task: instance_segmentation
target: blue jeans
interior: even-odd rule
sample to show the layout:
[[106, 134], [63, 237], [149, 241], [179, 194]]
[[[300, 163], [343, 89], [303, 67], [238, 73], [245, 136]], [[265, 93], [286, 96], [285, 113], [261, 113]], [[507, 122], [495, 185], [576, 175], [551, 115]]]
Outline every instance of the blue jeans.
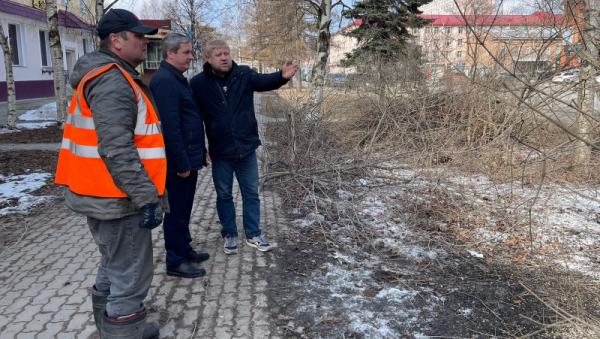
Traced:
[[243, 208], [243, 223], [245, 235], [247, 239], [257, 236], [261, 234], [260, 225], [260, 201], [258, 193], [259, 176], [258, 175], [258, 165], [255, 150], [242, 158], [213, 160], [212, 169], [213, 180], [217, 195], [217, 200], [216, 205], [218, 214], [222, 227], [221, 233], [222, 237], [228, 236], [233, 237], [238, 235], [236, 223], [236, 216], [232, 193], [234, 173], [238, 183], [242, 194]]
[[163, 225], [166, 254], [166, 266], [169, 268], [175, 268], [185, 261], [187, 261], [187, 256], [193, 249], [191, 245], [192, 240], [189, 227], [190, 218], [192, 210], [198, 175], [198, 171], [190, 171], [190, 175], [186, 178], [179, 177], [175, 172], [167, 172], [166, 186], [170, 208], [170, 212], [165, 214]]

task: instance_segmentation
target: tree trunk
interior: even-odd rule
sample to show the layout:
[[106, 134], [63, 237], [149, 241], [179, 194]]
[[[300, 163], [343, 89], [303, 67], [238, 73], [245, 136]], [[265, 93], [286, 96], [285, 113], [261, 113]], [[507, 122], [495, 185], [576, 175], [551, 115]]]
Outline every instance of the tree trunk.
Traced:
[[104, 14], [104, 0], [96, 0], [95, 8], [96, 14], [96, 24]]
[[105, 11], [104, 6], [104, 0], [96, 0], [95, 3], [95, 12], [94, 19], [95, 25], [91, 27], [90, 31], [91, 33], [92, 39], [94, 42], [94, 50], [99, 50], [100, 38], [98, 37], [97, 36], [95, 31], [99, 21], [104, 14]]
[[[597, 28], [600, 23], [600, 0], [587, 0], [584, 15], [583, 39], [584, 43], [584, 57], [581, 58], [580, 77], [578, 96], [578, 102], [581, 110], [576, 122], [575, 131], [582, 139], [590, 141], [591, 125], [591, 120], [594, 113], [594, 96], [598, 94], [598, 85], [595, 79], [595, 75], [598, 71], [594, 65], [597, 61], [599, 52], [595, 42], [600, 38], [600, 29]], [[587, 167], [591, 157], [591, 147], [585, 142], [578, 140], [575, 144], [575, 148], [573, 156], [573, 165], [574, 169], [581, 168], [587, 171]], [[597, 60], [589, 60], [590, 56]]]
[[65, 89], [66, 81], [63, 69], [63, 57], [58, 24], [58, 13], [56, 0], [46, 0], [48, 26], [49, 44], [51, 49], [52, 57], [53, 76], [54, 84], [54, 93], [56, 98], [57, 110], [57, 122], [60, 127], [64, 123], [66, 112], [66, 94]]
[[302, 69], [300, 65], [299, 66], [297, 72], [296, 71], [294, 82], [295, 80], [295, 87], [298, 89], [302, 89]]
[[10, 45], [8, 39], [4, 34], [4, 30], [2, 24], [0, 24], [0, 45], [3, 51], [5, 68], [6, 73], [7, 93], [7, 108], [8, 112], [7, 121], [7, 127], [11, 129], [16, 128], [16, 120], [17, 116], [16, 107], [16, 102], [15, 85], [13, 73], [12, 60], [12, 56], [9, 45]]
[[316, 105], [320, 105], [323, 100], [323, 93], [325, 82], [326, 70], [329, 55], [331, 34], [330, 31], [330, 26], [332, 19], [332, 0], [322, 0], [318, 12], [317, 20], [318, 22], [318, 30], [317, 51], [315, 59], [315, 64], [312, 70], [311, 76], [312, 88], [312, 100]]

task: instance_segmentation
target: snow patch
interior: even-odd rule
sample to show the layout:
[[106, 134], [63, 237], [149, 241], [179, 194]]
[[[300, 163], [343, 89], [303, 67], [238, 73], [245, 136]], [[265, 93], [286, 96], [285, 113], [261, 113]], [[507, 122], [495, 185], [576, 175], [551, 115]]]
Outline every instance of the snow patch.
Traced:
[[57, 115], [57, 109], [56, 102], [51, 102], [40, 107], [36, 109], [27, 111], [18, 117], [18, 122], [16, 126], [19, 129], [38, 129], [45, 128], [56, 125]]
[[46, 128], [51, 126], [55, 126], [57, 124], [56, 121], [49, 121], [45, 122], [41, 122], [21, 123], [17, 123], [16, 127], [18, 128], [16, 129], [27, 129], [25, 130], [34, 129], [39, 129]]
[[26, 213], [32, 208], [53, 198], [46, 196], [35, 196], [28, 194], [45, 186], [47, 180], [51, 178], [51, 174], [47, 173], [30, 173], [30, 174], [7, 176], [0, 175], [0, 206], [7, 205], [6, 207], [0, 208], [0, 215], [5, 215], [11, 213]]
[[479, 258], [482, 259], [484, 258], [484, 255], [478, 252], [472, 250], [468, 250], [468, 253], [473, 257]]
[[[317, 321], [326, 321], [343, 316], [348, 323], [348, 328], [357, 333], [361, 334], [366, 338], [384, 338], [399, 337], [403, 334], [402, 330], [411, 325], [415, 326], [425, 319], [430, 320], [435, 317], [435, 308], [442, 301], [424, 290], [415, 290], [401, 289], [394, 287], [382, 288], [373, 281], [372, 273], [369, 269], [349, 270], [342, 266], [330, 264], [324, 266], [325, 274], [316, 271], [310, 280], [309, 289], [320, 292], [311, 294], [319, 300], [313, 300], [309, 297], [301, 301], [298, 309], [302, 312], [310, 313], [317, 318]], [[359, 262], [347, 255], [336, 253], [336, 257], [347, 262]], [[417, 305], [423, 300], [426, 305]], [[372, 293], [373, 288], [378, 292]], [[420, 294], [420, 298], [415, 298]]]
[[24, 121], [56, 121], [57, 117], [57, 107], [55, 101], [44, 105], [36, 109], [27, 111], [19, 116], [17, 120]]

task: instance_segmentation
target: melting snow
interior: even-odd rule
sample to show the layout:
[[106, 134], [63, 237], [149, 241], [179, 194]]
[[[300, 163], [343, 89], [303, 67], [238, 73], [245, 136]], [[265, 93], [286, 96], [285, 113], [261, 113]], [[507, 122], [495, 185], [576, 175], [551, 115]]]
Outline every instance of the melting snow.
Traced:
[[44, 105], [36, 109], [28, 111], [20, 115], [18, 119], [21, 121], [56, 121], [57, 117], [57, 110], [56, 103], [52, 102]]
[[56, 125], [57, 113], [56, 103], [52, 102], [44, 105], [36, 109], [27, 111], [19, 116], [17, 126], [18, 129], [38, 129], [45, 128], [51, 126]]
[[[9, 205], [0, 209], [0, 215], [5, 215], [11, 213], [23, 213], [28, 211], [33, 207], [51, 199], [51, 197], [43, 196], [35, 196], [28, 194], [39, 189], [46, 185], [46, 181], [51, 178], [51, 174], [47, 173], [32, 173], [28, 174], [11, 176], [4, 176], [0, 175], [0, 206]], [[15, 204], [10, 202], [17, 200]]]
[[[434, 308], [443, 300], [429, 295], [428, 290], [410, 290], [393, 287], [389, 288], [383, 288], [374, 284], [371, 270], [363, 268], [359, 270], [351, 270], [339, 265], [327, 264], [324, 268], [326, 274], [316, 273], [311, 279], [309, 288], [321, 291], [318, 301], [307, 299], [303, 300], [299, 309], [303, 312], [312, 313], [320, 322], [342, 316], [348, 321], [348, 328], [369, 338], [397, 337], [402, 334], [401, 330], [419, 324], [423, 318], [430, 319], [434, 317]], [[337, 253], [337, 257], [349, 262], [356, 262], [356, 260]], [[417, 305], [424, 300], [425, 306]], [[370, 291], [374, 289], [379, 291], [375, 293]], [[420, 294], [420, 298], [415, 298]]]
[[41, 122], [21, 123], [17, 123], [17, 129], [40, 129], [45, 128], [56, 125], [56, 121], [49, 121], [47, 122]]

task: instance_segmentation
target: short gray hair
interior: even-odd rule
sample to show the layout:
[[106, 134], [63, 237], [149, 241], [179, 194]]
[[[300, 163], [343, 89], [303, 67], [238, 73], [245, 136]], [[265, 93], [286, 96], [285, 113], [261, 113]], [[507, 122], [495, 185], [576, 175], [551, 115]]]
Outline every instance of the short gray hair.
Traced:
[[167, 52], [170, 51], [176, 53], [179, 49], [181, 45], [187, 43], [191, 43], [191, 41], [186, 35], [179, 33], [170, 33], [166, 35], [162, 41], [161, 48], [162, 46], [162, 55], [163, 59], [167, 59]]

